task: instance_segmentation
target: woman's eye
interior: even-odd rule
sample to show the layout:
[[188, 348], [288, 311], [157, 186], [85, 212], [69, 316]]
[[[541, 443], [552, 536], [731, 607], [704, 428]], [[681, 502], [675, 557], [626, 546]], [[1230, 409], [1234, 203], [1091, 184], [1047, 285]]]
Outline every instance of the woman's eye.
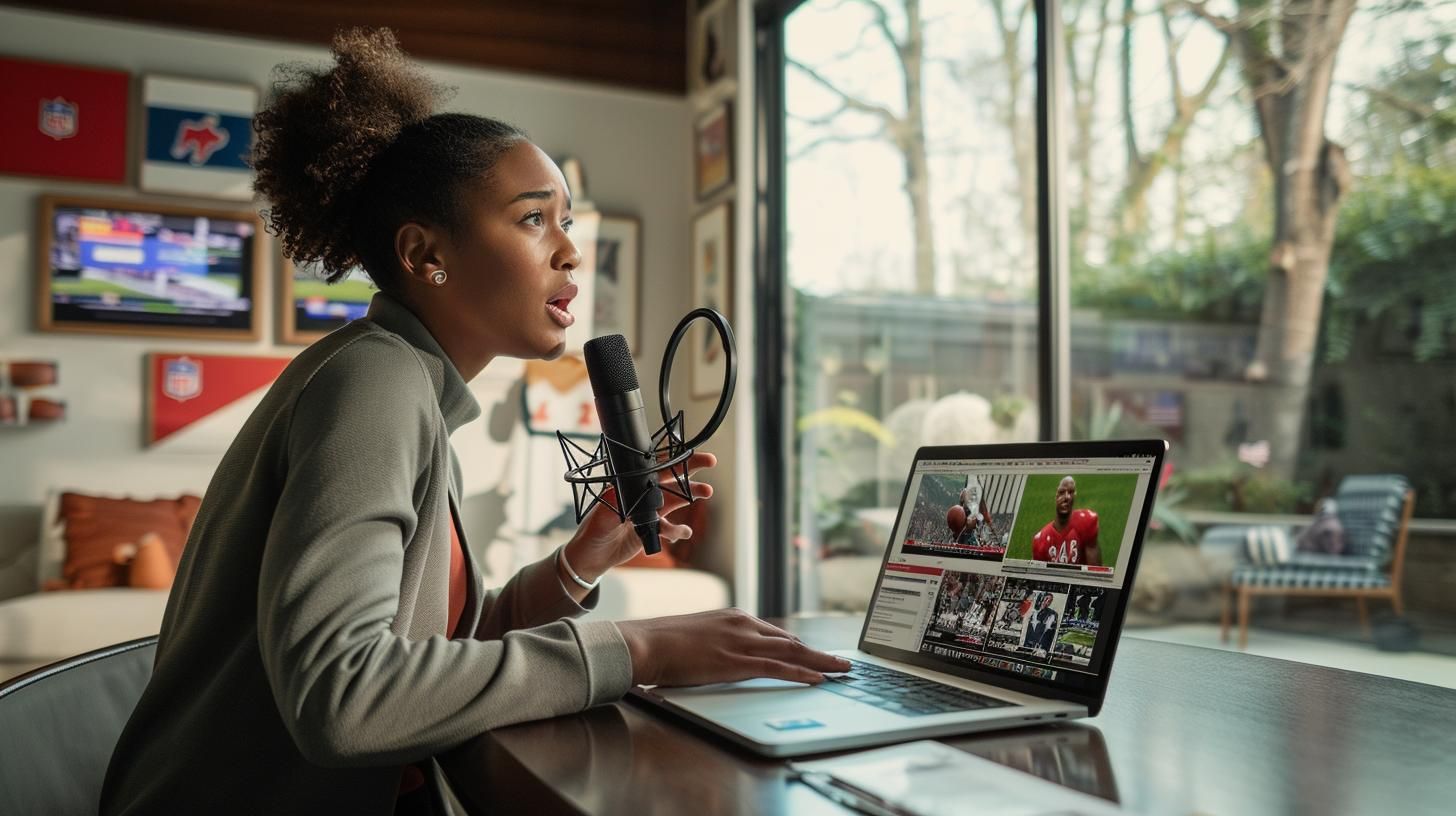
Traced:
[[571, 229], [574, 225], [574, 220], [569, 219], [561, 223], [561, 226], [563, 232], [569, 233]]
[[539, 227], [544, 225], [544, 219], [542, 213], [537, 211], [527, 215], [523, 221]]

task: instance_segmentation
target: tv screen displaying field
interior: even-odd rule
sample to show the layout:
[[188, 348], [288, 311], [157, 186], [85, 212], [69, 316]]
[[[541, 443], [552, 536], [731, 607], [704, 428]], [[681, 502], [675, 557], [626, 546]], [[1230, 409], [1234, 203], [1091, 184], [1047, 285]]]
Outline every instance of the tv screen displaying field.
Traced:
[[291, 287], [292, 321], [296, 340], [312, 340], [351, 321], [365, 316], [373, 296], [377, 290], [362, 269], [353, 269], [342, 279], [332, 284], [324, 282], [322, 271], [312, 265], [301, 265], [293, 268]]
[[97, 206], [53, 201], [45, 210], [49, 234], [46, 282], [49, 295], [47, 328], [130, 327], [142, 331], [153, 329], [218, 330], [228, 334], [254, 330], [255, 264], [258, 222], [247, 213], [223, 215], [170, 207], [130, 206]]

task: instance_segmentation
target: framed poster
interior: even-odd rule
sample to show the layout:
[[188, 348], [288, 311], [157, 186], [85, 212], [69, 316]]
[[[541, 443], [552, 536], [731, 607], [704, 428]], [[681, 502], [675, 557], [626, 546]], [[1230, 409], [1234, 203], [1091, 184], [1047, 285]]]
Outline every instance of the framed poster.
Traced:
[[[731, 320], [732, 274], [732, 255], [731, 202], [724, 202], [698, 216], [693, 225], [691, 269], [692, 273], [692, 308], [707, 307], [715, 309]], [[692, 363], [691, 394], [695, 399], [715, 396], [721, 392], [726, 369], [726, 356], [717, 333], [707, 322], [695, 321], [684, 341], [690, 345]]]
[[719, 86], [726, 86], [737, 74], [737, 32], [736, 3], [732, 0], [718, 0], [705, 8], [699, 3], [700, 12], [694, 16], [689, 69], [689, 90], [693, 93], [718, 90]]
[[296, 265], [284, 257], [280, 265], [279, 287], [279, 342], [290, 344], [309, 344], [353, 320], [364, 316], [377, 289], [362, 268], [352, 269], [344, 278], [333, 284], [327, 283], [321, 270], [312, 265]]
[[123, 185], [127, 180], [129, 91], [131, 78], [128, 72], [0, 57], [0, 143], [0, 173], [72, 179]]
[[603, 215], [599, 224], [596, 242], [596, 276], [593, 331], [596, 335], [622, 334], [636, 357], [639, 352], [639, 294], [641, 274], [641, 223], [636, 217]]
[[144, 444], [150, 447], [164, 442], [170, 452], [219, 453], [227, 448], [268, 388], [291, 361], [288, 357], [162, 353], [146, 354], [147, 383], [144, 410]]
[[697, 198], [703, 200], [731, 185], [733, 180], [733, 160], [731, 103], [725, 101], [698, 118], [695, 127], [695, 186]]
[[259, 217], [250, 210], [219, 210], [138, 200], [45, 196], [39, 200], [37, 267], [37, 327], [42, 331], [166, 336], [211, 340], [259, 340], [259, 315], [254, 307], [261, 283], [262, 257], [258, 238], [263, 229]]
[[200, 81], [149, 75], [142, 80], [143, 132], [139, 187], [146, 191], [251, 201], [253, 173], [246, 159], [252, 144], [252, 120], [258, 101], [258, 89], [249, 85]]

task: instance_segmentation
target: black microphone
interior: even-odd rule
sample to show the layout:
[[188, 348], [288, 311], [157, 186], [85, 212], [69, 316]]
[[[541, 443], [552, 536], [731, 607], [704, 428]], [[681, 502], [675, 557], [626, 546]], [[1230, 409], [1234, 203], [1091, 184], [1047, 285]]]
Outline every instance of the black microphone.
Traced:
[[659, 532], [659, 511], [663, 504], [663, 495], [654, 472], [633, 473], [652, 469], [656, 464], [638, 378], [628, 345], [623, 335], [615, 334], [591, 339], [584, 344], [585, 362], [594, 395], [595, 405], [612, 471], [618, 475], [618, 505], [632, 521], [646, 553], [655, 554], [660, 551]]

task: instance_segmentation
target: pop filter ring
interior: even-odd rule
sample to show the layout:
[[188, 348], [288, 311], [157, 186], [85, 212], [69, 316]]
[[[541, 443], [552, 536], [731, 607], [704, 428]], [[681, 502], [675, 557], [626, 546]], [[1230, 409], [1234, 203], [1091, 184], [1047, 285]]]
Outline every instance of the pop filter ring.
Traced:
[[[701, 307], [692, 311], [681, 320], [671, 336], [666, 348], [659, 378], [659, 406], [665, 423], [653, 436], [654, 440], [663, 435], [667, 437], [669, 458], [645, 468], [625, 473], [611, 473], [607, 445], [623, 445], [602, 435], [598, 444], [599, 457], [570, 442], [566, 435], [559, 431], [556, 435], [569, 465], [565, 480], [573, 486], [574, 496], [578, 485], [611, 484], [617, 487], [620, 495], [620, 480], [652, 474], [681, 465], [693, 455], [697, 446], [711, 437], [724, 420], [731, 405], [736, 383], [736, 345], [731, 327], [722, 313], [707, 307]], [[673, 415], [669, 395], [671, 368], [677, 349], [693, 320], [707, 319], [717, 331], [725, 354], [725, 368], [723, 384], [718, 404], [709, 420], [692, 440], [674, 445], [673, 426], [681, 427], [683, 418], [681, 412]], [[577, 522], [581, 522], [592, 505], [604, 503], [625, 520], [628, 510], [619, 501], [616, 507], [598, 496], [584, 506], [577, 496]], [[683, 492], [678, 494], [691, 503], [695, 500], [686, 486], [686, 470], [682, 476], [673, 475], [683, 486]], [[587, 454], [588, 461], [577, 466], [567, 445]], [[600, 475], [589, 475], [590, 471], [603, 466], [608, 471]], [[642, 455], [651, 456], [651, 451], [636, 451]]]
[[736, 346], [732, 330], [724, 316], [712, 308], [700, 307], [687, 314], [675, 329], [666, 347], [659, 379], [659, 406], [664, 423], [674, 415], [670, 404], [669, 391], [672, 363], [679, 345], [694, 319], [707, 319], [718, 332], [725, 355], [725, 368], [723, 384], [718, 404], [713, 414], [700, 432], [691, 440], [683, 444], [686, 448], [693, 449], [710, 437], [725, 419], [733, 398], [736, 381]]

